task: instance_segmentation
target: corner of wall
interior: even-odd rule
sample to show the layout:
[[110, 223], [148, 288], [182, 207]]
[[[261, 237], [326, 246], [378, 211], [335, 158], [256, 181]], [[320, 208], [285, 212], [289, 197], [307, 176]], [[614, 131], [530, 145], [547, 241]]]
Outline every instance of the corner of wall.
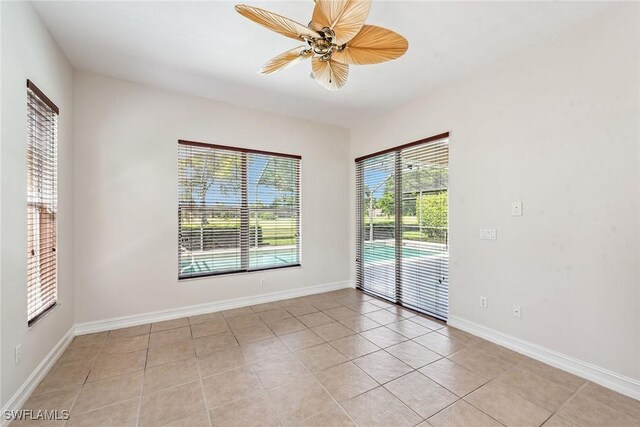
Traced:
[[[2, 266], [0, 273], [0, 323], [0, 371], [0, 406], [4, 409], [17, 409], [26, 390], [37, 385], [38, 378], [55, 360], [56, 354], [66, 345], [73, 333], [75, 296], [73, 266], [74, 226], [73, 211], [73, 122], [74, 118], [73, 97], [73, 68], [43, 23], [32, 5], [27, 2], [1, 2], [2, 36], [1, 66], [2, 102], [0, 161], [0, 262]], [[31, 328], [26, 325], [26, 206], [24, 202], [26, 191], [26, 79], [34, 81], [60, 108], [58, 128], [58, 197], [58, 276], [60, 305]], [[14, 350], [17, 345], [22, 345], [23, 358], [18, 364], [14, 359]]]

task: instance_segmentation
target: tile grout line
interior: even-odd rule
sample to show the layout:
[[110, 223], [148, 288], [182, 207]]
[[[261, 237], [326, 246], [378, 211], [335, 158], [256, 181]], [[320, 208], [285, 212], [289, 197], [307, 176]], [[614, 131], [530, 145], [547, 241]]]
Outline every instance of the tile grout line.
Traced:
[[[480, 408], [475, 405], [471, 402], [463, 398], [460, 399], [482, 413], [483, 414], [495, 420], [502, 425], [504, 425], [503, 423], [498, 420], [494, 417], [489, 414], [488, 414]], [[469, 395], [470, 393], [466, 395], [465, 396], [465, 397]], [[477, 389], [473, 391], [475, 391], [479, 389], [480, 387]]]
[[[142, 376], [142, 387], [140, 391], [140, 401], [138, 407], [138, 415], [135, 426], [140, 427], [140, 414], [142, 410], [142, 402], [144, 395], [144, 391], [145, 379], [148, 367], [149, 351], [151, 348], [147, 345], [147, 357], [145, 360], [145, 364]], [[154, 328], [152, 323], [149, 333], [149, 344], [151, 341], [151, 334], [164, 332], [179, 329], [186, 326], [180, 326], [155, 332], [150, 332]], [[194, 382], [192, 381], [188, 381], [183, 383], [177, 384], [158, 390], [151, 392], [150, 394], [178, 387], [187, 384]], [[150, 369], [160, 366], [167, 365], [173, 363], [178, 363], [190, 359], [188, 358], [178, 360], [151, 367]], [[189, 333], [191, 341], [193, 341], [193, 334], [191, 330], [191, 324], [187, 316], [187, 324], [189, 328]], [[171, 341], [160, 345], [172, 344]], [[199, 371], [198, 373], [198, 379], [200, 379]], [[171, 320], [177, 320], [176, 318]], [[183, 419], [188, 417], [184, 417]]]
[[[341, 339], [356, 335], [377, 346], [378, 346], [378, 349], [374, 351], [358, 357], [353, 359], [349, 359], [348, 356], [343, 354], [348, 360], [343, 363], [349, 363], [353, 364], [356, 368], [360, 370], [371, 379], [378, 384], [377, 386], [372, 389], [363, 392], [351, 397], [349, 400], [353, 399], [374, 389], [380, 387], [384, 388], [385, 390], [389, 392], [400, 402], [422, 420], [426, 420], [410, 408], [405, 402], [400, 399], [387, 389], [384, 385], [390, 382], [402, 377], [410, 374], [414, 372], [418, 372], [418, 369], [415, 369], [398, 358], [394, 355], [386, 351], [387, 348], [391, 347], [394, 345], [400, 344], [405, 342], [412, 341], [412, 339], [405, 336], [387, 327], [387, 325], [381, 325], [371, 329], [377, 329], [383, 327], [388, 330], [392, 332], [396, 333], [406, 339], [399, 343], [395, 344], [385, 347], [380, 347], [376, 344], [372, 342], [365, 337], [354, 331], [350, 328], [354, 333], [345, 337], [339, 338], [337, 339]], [[385, 351], [385, 353], [389, 355], [397, 360], [401, 363], [411, 368], [411, 371], [404, 374], [398, 377], [384, 383], [381, 383], [373, 378], [359, 367], [359, 366], [352, 362], [355, 360], [364, 357], [368, 355], [380, 351]], [[332, 394], [328, 392], [322, 383], [320, 382], [323, 388], [342, 409], [346, 413], [342, 407], [337, 401]], [[332, 347], [337, 351], [342, 354], [342, 353], [330, 343], [338, 340], [331, 341], [325, 341]], [[419, 336], [421, 336], [436, 331], [423, 326], [423, 328], [430, 330], [426, 333]], [[461, 399], [455, 393], [451, 393], [457, 398], [456, 402]], [[365, 314], [359, 313], [357, 317], [364, 316], [368, 318]], [[410, 318], [402, 318], [402, 320], [407, 320]], [[443, 358], [442, 356], [436, 360], [440, 360]], [[329, 367], [324, 370], [330, 369], [333, 367]], [[337, 322], [341, 323], [340, 321], [336, 320]], [[380, 309], [375, 311], [381, 311]], [[390, 314], [395, 314], [394, 312]], [[333, 366], [338, 366], [337, 364]], [[315, 378], [315, 373], [313, 373]], [[422, 375], [424, 374], [419, 373]], [[411, 316], [414, 317], [416, 316]], [[344, 320], [346, 319], [341, 319]], [[396, 322], [391, 322], [394, 323]], [[420, 343], [415, 343], [418, 344]]]
[[[426, 421], [433, 416], [458, 402], [464, 398], [460, 397], [455, 393], [437, 382], [426, 375], [421, 373], [419, 370], [430, 364], [438, 361], [444, 359], [442, 357], [428, 364], [416, 369], [411, 366], [412, 370], [411, 371], [391, 380], [384, 383], [378, 383], [380, 387], [382, 387], [386, 390], [407, 407], [415, 413], [424, 421]], [[433, 382], [447, 391], [457, 398], [455, 401], [441, 409], [427, 418], [423, 417], [415, 411], [405, 402], [398, 396], [386, 387], [386, 385], [392, 382], [409, 375], [413, 373], [417, 373], [423, 376], [427, 379]], [[394, 355], [386, 351], [388, 347], [381, 349], [404, 364], [404, 362], [398, 358]], [[485, 385], [485, 383], [477, 387], [479, 388]], [[410, 366], [406, 362], [405, 365]], [[378, 381], [374, 379], [374, 381]]]
[[[529, 403], [534, 405], [543, 410], [552, 413], [539, 425], [541, 426], [552, 416], [558, 411], [552, 411], [545, 408], [534, 402], [505, 386], [503, 386], [495, 382], [500, 374], [499, 374], [481, 386], [475, 389], [474, 392], [487, 385], [493, 383], [497, 387], [508, 392], [512, 393]], [[494, 419], [496, 418], [492, 416], [479, 407], [475, 405], [471, 402], [463, 398], [465, 402], [471, 405], [477, 409], [484, 414]], [[464, 396], [466, 397], [473, 393], [473, 391]], [[506, 370], [502, 373], [507, 372]]]
[[211, 409], [208, 404], [207, 397], [204, 388], [204, 384], [202, 374], [200, 367], [200, 363], [199, 363], [196, 354], [195, 359], [196, 367], [198, 374], [198, 378], [200, 385], [201, 392], [208, 422], [210, 427], [212, 427], [212, 419]]
[[[551, 418], [576, 395], [579, 390], [583, 388], [586, 384], [586, 381], [579, 389], [575, 391], [570, 390], [552, 381], [546, 379], [531, 372], [526, 371], [531, 375], [537, 378], [548, 381], [554, 384], [559, 386], [564, 389], [572, 392], [572, 395], [555, 410], [551, 410], [544, 407], [532, 401], [518, 391], [512, 388], [507, 385], [502, 385], [496, 382], [495, 385], [512, 393], [513, 393], [521, 398], [550, 412], [550, 414], [541, 425], [543, 425]], [[526, 361], [526, 358], [524, 358], [502, 373], [498, 375], [492, 379], [487, 383], [485, 385], [495, 381], [501, 376], [507, 373], [516, 369]]]
[[[331, 393], [329, 393], [324, 386], [316, 377], [314, 372], [312, 372], [305, 366], [308, 373], [306, 376], [312, 377], [314, 381], [318, 383], [323, 390], [347, 416], [356, 426], [358, 425], [337, 401]], [[302, 364], [296, 352], [292, 352], [282, 341], [280, 335], [276, 335], [274, 331], [274, 334], [280, 343], [284, 345], [289, 351], [288, 355], [289, 354], [293, 355], [294, 358]], [[285, 311], [292, 315], [295, 319], [304, 324], [305, 328], [304, 330], [309, 330], [315, 333], [312, 329], [305, 324], [296, 316], [291, 313], [284, 307], [282, 307]], [[298, 422], [299, 423], [309, 419], [327, 411], [321, 411], [303, 419]], [[276, 414], [278, 417], [281, 425], [285, 425], [284, 421], [280, 415], [281, 414]], [[328, 344], [329, 342], [322, 337], [317, 334], [323, 341], [320, 345]], [[259, 376], [255, 373], [261, 383], [266, 392], [267, 390]], [[327, 315], [333, 322], [326, 323], [340, 322], [339, 321]], [[324, 311], [318, 309], [311, 304], [309, 304], [321, 313]], [[300, 331], [295, 331], [291, 333], [299, 332]], [[297, 351], [300, 351], [307, 348], [301, 349]], [[311, 348], [315, 346], [306, 347]], [[253, 370], [253, 367], [250, 362], [249, 362], [252, 367]], [[287, 335], [286, 333], [282, 336]], [[267, 325], [269, 328], [271, 326]]]
[[[410, 338], [390, 328], [388, 328], [388, 324], [385, 324], [378, 327], [383, 327], [390, 331], [394, 332], [407, 339], [399, 343], [384, 347], [381, 347], [377, 350], [373, 352], [361, 356], [348, 361], [354, 364], [353, 365], [362, 370], [358, 365], [352, 362], [355, 360], [364, 357], [368, 355], [379, 351], [383, 351], [387, 354], [393, 357], [400, 362], [410, 367], [412, 370], [398, 377], [384, 383], [381, 383], [373, 378], [372, 378], [377, 384], [378, 382], [378, 386], [383, 388], [394, 396], [400, 402], [411, 411], [417, 415], [421, 420], [425, 421], [429, 418], [433, 417], [438, 413], [455, 404], [461, 400], [463, 400], [463, 397], [461, 397], [449, 390], [445, 387], [441, 385], [427, 376], [418, 371], [425, 366], [443, 359], [447, 357], [436, 352], [435, 353], [442, 357], [435, 360], [428, 364], [423, 366], [420, 368], [416, 369], [409, 365], [408, 365], [403, 361], [394, 355], [385, 350], [395, 345], [401, 344], [409, 341], [414, 342], [419, 345], [421, 344], [413, 341], [413, 339], [435, 332], [443, 328], [435, 329], [431, 329], [416, 323], [418, 325], [429, 330], [425, 334], [421, 334], [414, 338]], [[442, 387], [456, 397], [455, 401], [441, 409], [427, 418], [422, 417], [418, 414], [411, 408], [401, 399], [388, 389], [384, 386], [391, 382], [408, 375], [413, 373], [417, 372], [422, 375], [426, 378], [432, 381], [436, 384]], [[371, 389], [352, 397], [349, 400], [353, 399], [370, 391], [374, 389]], [[482, 387], [488, 383], [484, 383], [470, 392], [465, 395], [465, 396], [476, 390], [481, 387]], [[466, 348], [470, 347], [481, 342], [482, 341], [478, 341], [478, 342], [467, 345], [465, 345], [465, 349]], [[443, 334], [439, 334], [449, 339], [456, 340], [450, 337]], [[366, 337], [360, 335], [360, 333], [356, 333], [356, 335], [360, 336], [368, 341]], [[404, 318], [398, 321], [406, 320], [410, 320], [412, 318]], [[421, 346], [429, 350], [434, 351], [424, 346]], [[398, 323], [397, 322], [393, 322], [389, 324]], [[370, 377], [365, 371], [362, 371], [366, 374]], [[376, 327], [371, 329], [377, 329]], [[327, 342], [330, 344], [331, 346], [331, 342]], [[456, 363], [453, 360], [452, 363]], [[329, 393], [332, 398], [333, 396]], [[502, 358], [498, 360], [503, 360]], [[390, 312], [392, 311], [386, 310]], [[372, 343], [376, 345], [378, 344]], [[496, 357], [492, 355], [494, 358]], [[485, 415], [489, 416], [488, 414]], [[394, 314], [396, 313], [391, 313]], [[364, 314], [359, 314], [362, 315]], [[364, 316], [367, 317], [369, 316]], [[414, 317], [416, 316], [411, 316]]]
[[[198, 363], [197, 362], [197, 357], [195, 354], [193, 358], [196, 364], [196, 369], [198, 373], [198, 380], [200, 384], [201, 390], [203, 397], [203, 402], [205, 405], [205, 409], [207, 412], [207, 420], [209, 418], [208, 408], [206, 402], [206, 397], [204, 394], [204, 389]], [[171, 386], [150, 392], [149, 394], [153, 394], [180, 387], [189, 384], [193, 383], [197, 380], [191, 380], [184, 382], [180, 383], [171, 385]], [[147, 370], [146, 361], [145, 362], [145, 368], [143, 372], [143, 385], [140, 400], [140, 411], [142, 404], [142, 400], [144, 396], [144, 379]], [[174, 363], [180, 363], [191, 358], [185, 358], [151, 367], [150, 370], [160, 366], [163, 366]], [[193, 415], [192, 414], [185, 417], [180, 418], [175, 421], [183, 420]], [[140, 417], [138, 413], [138, 421], [137, 426], [139, 426]], [[192, 334], [190, 330], [191, 336], [191, 340], [193, 340]], [[178, 329], [177, 327], [172, 329]], [[164, 332], [163, 330], [158, 332]]]
[[[212, 423], [210, 411], [208, 404], [206, 395], [204, 389], [204, 385], [200, 367], [197, 357], [197, 353], [195, 350], [195, 343], [194, 346], [194, 361], [198, 375], [198, 381], [200, 385], [200, 391], [203, 399], [203, 403], [205, 407], [206, 416], [209, 426], [212, 427]], [[192, 342], [194, 340], [191, 319], [188, 316], [187, 319]], [[222, 319], [225, 323], [228, 329], [229, 328], [228, 324], [224, 318], [225, 317], [221, 314]], [[186, 417], [182, 419], [189, 418]]]
[[[311, 375], [314, 379], [334, 402], [347, 416], [354, 424], [354, 425], [358, 426], [358, 425], [348, 412], [344, 409], [340, 403], [335, 398], [318, 379], [315, 375], [315, 373], [311, 373]], [[315, 416], [328, 411], [329, 410], [325, 411], [322, 411], [304, 419], [298, 422], [301, 423]], [[336, 366], [338, 365], [333, 365]], [[331, 368], [326, 368], [329, 369]]]
[[[586, 387], [589, 382], [590, 381], [586, 381], [585, 383], [573, 392], [572, 396], [568, 399], [549, 416], [545, 422], [547, 421], [555, 415], [565, 406], [576, 397], [581, 390]], [[558, 417], [559, 417], [564, 420], [559, 414]]]
[[[317, 373], [326, 371], [335, 367], [345, 364], [350, 363], [358, 369], [370, 379], [378, 385], [370, 389], [366, 390], [351, 397], [345, 400], [345, 401], [354, 399], [368, 392], [377, 388], [385, 388], [383, 384], [380, 383], [359, 367], [351, 360], [346, 361], [348, 362], [344, 362], [313, 373], [314, 377]], [[327, 393], [339, 403], [329, 391], [327, 389]], [[324, 385], [316, 378], [324, 388]]]
[[[68, 424], [71, 417], [71, 412], [77, 401], [83, 389], [87, 383], [87, 381], [96, 362], [100, 356], [107, 341], [110, 332], [106, 332], [103, 342], [98, 345], [100, 345], [100, 349], [90, 364], [89, 369], [85, 378], [73, 401], [71, 406], [69, 410], [69, 420], [65, 420], [64, 426]], [[73, 341], [70, 343], [73, 344]], [[84, 411], [87, 412], [89, 411]]]
[[[134, 374], [138, 372], [142, 372], [143, 378], [143, 386], [144, 384], [144, 373], [146, 369], [146, 357], [145, 360], [145, 368], [131, 372], [122, 373], [91, 382], [86, 381], [83, 385], [96, 383], [97, 382], [111, 379]], [[96, 357], [93, 362], [86, 379], [87, 381], [98, 359], [104, 354], [110, 355], [127, 354], [137, 352], [143, 350], [137, 350], [129, 352], [121, 353], [103, 353], [103, 350], [101, 350]], [[126, 401], [131, 399], [126, 399], [124, 400], [118, 401], [102, 406], [90, 409], [78, 414], [85, 414], [89, 412], [106, 408]], [[138, 410], [140, 409], [141, 403], [141, 399], [143, 392], [143, 387], [142, 385], [139, 400]], [[108, 331], [104, 342], [102, 347], [106, 346], [107, 341], [111, 331]], [[137, 337], [143, 335], [138, 335], [131, 337], [124, 337], [127, 338], [132, 338]], [[136, 425], [138, 424], [137, 420], [138, 416], [136, 416]], [[148, 355], [148, 347], [144, 350], [146, 350]]]
[[[263, 381], [253, 367], [253, 363], [249, 362], [247, 358], [243, 355], [243, 356], [247, 362], [250, 370], [255, 375], [262, 387], [262, 391], [264, 391], [267, 396], [266, 397], [267, 401], [272, 405], [272, 401], [269, 394], [267, 389], [264, 385]], [[283, 418], [279, 412], [272, 408], [272, 412], [274, 413], [278, 420], [281, 426], [285, 426], [285, 422], [284, 422]], [[276, 334], [276, 337], [280, 343], [280, 340]], [[261, 363], [258, 361], [254, 363]], [[286, 354], [292, 354], [291, 352]], [[236, 399], [237, 401], [242, 399]], [[281, 343], [283, 346], [285, 345]], [[269, 360], [268, 359], [263, 360]], [[273, 386], [276, 387], [278, 386]]]
[[149, 348], [147, 347], [144, 367], [142, 375], [142, 384], [140, 392], [136, 418], [136, 427], [139, 427], [140, 423], [140, 417], [142, 406], [143, 396], [144, 392], [145, 380], [147, 369], [147, 363], [149, 351]]
[[463, 399], [454, 394], [457, 398], [458, 399], [437, 411], [426, 418], [422, 418], [424, 422], [428, 422], [428, 420], [434, 417], [438, 414], [442, 412], [456, 404], [463, 400]]

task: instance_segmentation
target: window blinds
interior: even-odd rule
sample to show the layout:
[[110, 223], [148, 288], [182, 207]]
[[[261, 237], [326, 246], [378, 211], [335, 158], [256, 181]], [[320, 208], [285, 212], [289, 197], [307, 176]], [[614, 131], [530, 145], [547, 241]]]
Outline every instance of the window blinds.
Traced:
[[356, 239], [357, 287], [391, 301], [443, 319], [447, 318], [448, 304], [448, 134], [442, 134], [432, 138], [361, 158], [356, 160], [356, 192], [357, 234]]
[[179, 237], [179, 278], [186, 278], [228, 273], [276, 268], [300, 265], [300, 156], [266, 152], [186, 141], [179, 141], [178, 149]]
[[394, 265], [390, 261], [395, 258], [395, 239], [396, 235], [395, 218], [395, 153], [389, 153], [367, 159], [357, 164], [358, 177], [357, 181], [359, 200], [357, 205], [360, 234], [357, 247], [357, 257], [360, 267], [357, 271], [357, 282], [362, 285], [366, 284], [367, 289], [389, 300], [395, 300], [396, 290]]
[[60, 110], [31, 82], [27, 80], [27, 108], [28, 130], [27, 154], [27, 318], [30, 325], [57, 303], [57, 132], [57, 118]]

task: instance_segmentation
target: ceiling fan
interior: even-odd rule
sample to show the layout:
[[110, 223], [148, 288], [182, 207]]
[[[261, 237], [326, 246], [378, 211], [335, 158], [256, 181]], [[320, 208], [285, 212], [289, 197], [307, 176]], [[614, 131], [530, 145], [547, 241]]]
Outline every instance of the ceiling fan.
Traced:
[[312, 60], [312, 77], [324, 87], [330, 90], [336, 90], [344, 86], [348, 77], [349, 65], [375, 64], [395, 59], [403, 55], [408, 50], [408, 43], [405, 38], [386, 28], [365, 24], [371, 5], [371, 0], [316, 0], [311, 22], [305, 26], [287, 18], [260, 8], [244, 5], [235, 5], [236, 11], [245, 17], [271, 30], [288, 37], [306, 42], [305, 44], [280, 54], [263, 65], [259, 74], [270, 74], [287, 68], [308, 59]]

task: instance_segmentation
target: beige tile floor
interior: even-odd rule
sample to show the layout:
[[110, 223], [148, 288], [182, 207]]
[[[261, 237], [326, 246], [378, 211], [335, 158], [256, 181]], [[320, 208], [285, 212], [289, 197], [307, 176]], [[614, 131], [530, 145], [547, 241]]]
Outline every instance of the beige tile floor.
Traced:
[[[70, 410], [71, 420], [54, 423], [34, 422], [39, 425], [94, 426], [276, 426], [285, 425], [324, 426], [541, 426], [640, 426], [640, 402], [428, 318], [349, 289], [294, 299], [76, 337], [27, 402], [23, 409]], [[23, 420], [12, 425], [27, 425]]]

